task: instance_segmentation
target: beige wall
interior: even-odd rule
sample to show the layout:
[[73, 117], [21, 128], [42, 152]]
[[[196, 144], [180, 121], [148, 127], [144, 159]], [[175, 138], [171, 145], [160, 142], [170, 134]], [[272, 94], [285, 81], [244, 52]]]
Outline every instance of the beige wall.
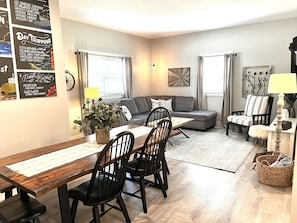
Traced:
[[[65, 19], [62, 19], [63, 46], [65, 58], [65, 69], [67, 69], [77, 78], [77, 67], [75, 51], [79, 49], [86, 50], [104, 52], [124, 55], [132, 57], [133, 87], [134, 96], [146, 95], [150, 94], [150, 66], [151, 44], [149, 40], [142, 38], [94, 26]], [[73, 129], [73, 120], [77, 119], [80, 115], [79, 90], [77, 84], [75, 88], [67, 93], [70, 118], [69, 126], [72, 136], [75, 137], [79, 134], [77, 129]]]
[[0, 150], [0, 157], [43, 146], [63, 141], [69, 138], [69, 123], [67, 103], [67, 99], [64, 72], [63, 52], [61, 30], [58, 0], [49, 0], [52, 30], [52, 34], [55, 58], [56, 80], [58, 95], [57, 97], [43, 98], [20, 99], [8, 101], [0, 101], [1, 133], [0, 139], [1, 143]]

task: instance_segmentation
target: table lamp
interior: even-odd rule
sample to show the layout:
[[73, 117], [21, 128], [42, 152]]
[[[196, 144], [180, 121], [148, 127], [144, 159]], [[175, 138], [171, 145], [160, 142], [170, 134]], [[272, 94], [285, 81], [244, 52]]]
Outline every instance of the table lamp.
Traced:
[[275, 143], [276, 141], [275, 148], [275, 153], [279, 153], [280, 142], [281, 142], [280, 138], [282, 127], [282, 112], [284, 104], [284, 93], [295, 93], [297, 92], [296, 81], [296, 74], [292, 73], [282, 73], [278, 74], [271, 74], [269, 80], [268, 89], [268, 93], [278, 93], [277, 110], [277, 119], [276, 136]]
[[91, 99], [92, 101], [93, 106], [94, 104], [94, 99], [96, 99], [100, 97], [100, 89], [97, 87], [92, 87], [90, 88], [85, 88], [84, 90], [84, 94], [86, 99], [89, 100]]

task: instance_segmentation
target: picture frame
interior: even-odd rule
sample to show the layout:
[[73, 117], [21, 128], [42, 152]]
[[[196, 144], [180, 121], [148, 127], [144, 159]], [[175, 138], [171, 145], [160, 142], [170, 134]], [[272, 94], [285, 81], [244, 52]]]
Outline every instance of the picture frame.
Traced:
[[169, 68], [168, 71], [168, 86], [171, 87], [188, 86], [190, 86], [190, 67], [185, 67], [181, 68]]
[[255, 95], [260, 96], [267, 95], [267, 91], [268, 87], [269, 77], [272, 71], [272, 66], [270, 65], [265, 65], [261, 66], [253, 66], [243, 67], [242, 72], [242, 97], [247, 97], [247, 95]]

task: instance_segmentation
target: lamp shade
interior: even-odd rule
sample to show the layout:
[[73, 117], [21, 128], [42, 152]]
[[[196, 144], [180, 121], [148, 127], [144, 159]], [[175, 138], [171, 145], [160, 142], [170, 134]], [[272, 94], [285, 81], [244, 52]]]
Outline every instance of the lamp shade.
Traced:
[[95, 99], [100, 97], [100, 89], [95, 87], [91, 87], [93, 88], [85, 88], [84, 90], [85, 98], [90, 99]]
[[278, 74], [271, 74], [269, 79], [268, 92], [269, 93], [295, 93], [297, 92], [296, 81], [296, 74], [292, 73], [282, 73]]

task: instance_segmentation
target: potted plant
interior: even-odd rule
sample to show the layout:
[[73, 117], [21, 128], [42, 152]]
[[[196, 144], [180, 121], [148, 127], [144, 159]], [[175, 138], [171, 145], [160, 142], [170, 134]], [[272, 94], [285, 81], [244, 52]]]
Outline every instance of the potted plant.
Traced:
[[113, 104], [105, 102], [101, 98], [96, 102], [93, 100], [91, 101], [87, 99], [85, 104], [83, 104], [82, 109], [82, 118], [80, 119], [74, 120], [74, 123], [80, 127], [80, 132], [82, 132], [86, 135], [94, 134], [95, 132], [96, 136], [97, 143], [107, 143], [109, 140], [109, 132], [112, 128], [119, 120], [121, 111], [119, 106], [115, 103]]

